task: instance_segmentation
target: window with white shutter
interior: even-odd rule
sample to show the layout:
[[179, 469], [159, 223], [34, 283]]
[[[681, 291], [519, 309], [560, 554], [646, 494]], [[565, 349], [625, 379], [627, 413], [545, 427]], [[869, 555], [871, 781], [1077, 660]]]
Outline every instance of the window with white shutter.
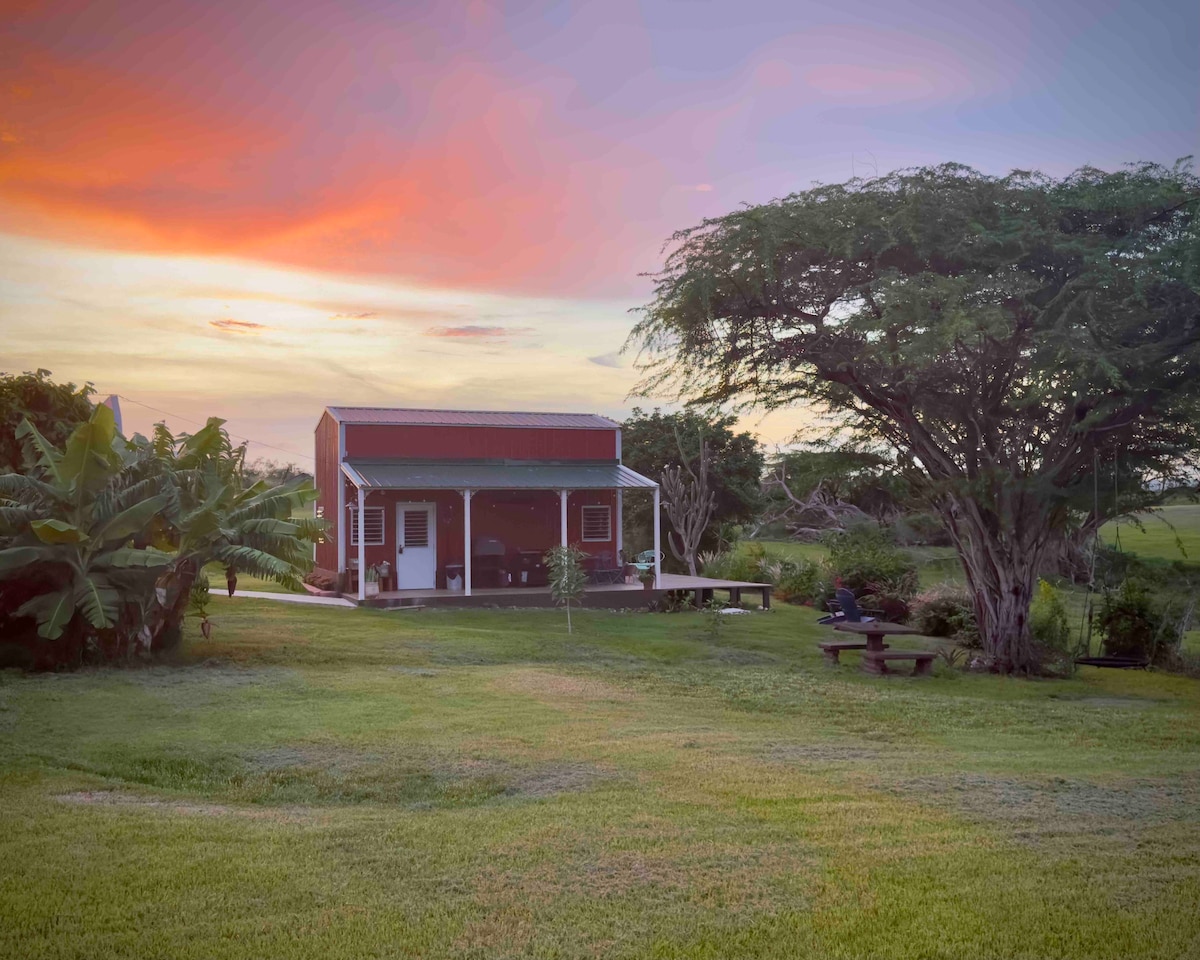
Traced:
[[[364, 509], [365, 545], [384, 545], [384, 507], [366, 507]], [[355, 506], [350, 512], [351, 545], [355, 546], [359, 545], [358, 510]]]
[[586, 505], [581, 507], [582, 513], [582, 541], [587, 542], [606, 542], [611, 540], [611, 508], [607, 505]]

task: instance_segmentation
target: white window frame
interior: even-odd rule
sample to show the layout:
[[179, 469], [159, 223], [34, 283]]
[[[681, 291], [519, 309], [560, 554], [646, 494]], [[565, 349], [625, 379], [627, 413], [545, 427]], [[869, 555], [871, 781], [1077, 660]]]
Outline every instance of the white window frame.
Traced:
[[[378, 515], [378, 539], [368, 539], [363, 546], [380, 546], [385, 544], [385, 532], [384, 528], [385, 516], [385, 508], [381, 506], [368, 506], [363, 509], [366, 529], [370, 532], [372, 524], [366, 515], [374, 513]], [[353, 506], [350, 512], [350, 546], [358, 546], [358, 508]]]
[[[586, 504], [581, 506], [581, 525], [580, 530], [582, 542], [591, 542], [595, 543], [612, 542], [612, 506], [607, 504]], [[587, 532], [587, 511], [601, 511], [605, 511], [606, 536], [602, 537], [588, 537]]]

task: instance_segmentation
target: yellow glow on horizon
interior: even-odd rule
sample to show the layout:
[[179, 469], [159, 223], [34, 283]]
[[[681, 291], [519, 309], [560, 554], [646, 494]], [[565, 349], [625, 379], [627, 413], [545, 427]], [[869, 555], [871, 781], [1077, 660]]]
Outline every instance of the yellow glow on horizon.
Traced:
[[[7, 279], [0, 293], [0, 369], [14, 371], [45, 366], [60, 380], [92, 381], [102, 396], [114, 392], [198, 422], [213, 414], [228, 419], [232, 432], [309, 456], [312, 430], [324, 406], [332, 404], [589, 411], [623, 418], [632, 406], [654, 407], [654, 402], [625, 400], [636, 378], [628, 357], [611, 360], [629, 332], [631, 303], [509, 296], [318, 273], [222, 259], [99, 251], [0, 235], [0, 271]], [[745, 417], [744, 425], [771, 443], [784, 442], [806, 418], [795, 414]], [[137, 405], [123, 405], [127, 430], [147, 430], [161, 415]], [[279, 459], [283, 454], [267, 449], [252, 453]], [[174, 429], [188, 429], [190, 423], [168, 419]]]

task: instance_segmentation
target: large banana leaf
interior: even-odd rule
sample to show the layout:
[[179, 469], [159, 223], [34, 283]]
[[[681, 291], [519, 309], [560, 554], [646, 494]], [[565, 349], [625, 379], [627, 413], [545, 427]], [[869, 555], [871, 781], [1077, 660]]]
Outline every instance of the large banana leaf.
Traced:
[[24, 505], [0, 505], [0, 536], [10, 537], [27, 528], [30, 522], [38, 516], [31, 507]]
[[299, 525], [286, 520], [270, 517], [272, 518], [258, 518], [245, 521], [238, 527], [243, 535], [258, 535], [282, 537], [295, 537], [299, 532]]
[[27, 451], [32, 451], [34, 464], [48, 478], [59, 485], [63, 482], [60, 464], [62, 456], [26, 417], [16, 429], [15, 436], [20, 440]]
[[33, 546], [17, 546], [0, 550], [0, 580], [22, 571], [36, 563], [61, 559], [55, 552], [45, 547]]
[[100, 569], [113, 568], [161, 568], [169, 565], [175, 560], [175, 554], [150, 547], [141, 549], [129, 547], [121, 547], [116, 550], [96, 556], [94, 566]]
[[264, 551], [247, 546], [225, 544], [217, 547], [213, 552], [213, 557], [225, 565], [261, 578], [292, 584], [298, 581], [298, 571], [292, 563]]
[[99, 542], [124, 541], [145, 530], [155, 516], [169, 503], [171, 498], [167, 495], [160, 494], [129, 507], [107, 521], [95, 532], [94, 539]]
[[17, 474], [0, 475], [0, 497], [12, 501], [41, 500], [48, 504], [66, 504], [68, 500], [63, 490], [33, 477]]
[[67, 441], [59, 466], [61, 481], [70, 485], [77, 510], [104, 487], [112, 476], [120, 471], [121, 464], [112, 447], [117, 432], [113, 413], [107, 406], [98, 405], [89, 420], [75, 429]]
[[98, 629], [105, 629], [113, 626], [119, 614], [120, 606], [120, 594], [106, 577], [96, 572], [79, 576], [75, 583], [75, 604], [92, 625]]
[[37, 630], [40, 637], [51, 640], [58, 639], [74, 615], [76, 608], [74, 593], [71, 588], [64, 588], [53, 592], [40, 595], [20, 606], [16, 611], [17, 616], [34, 616], [39, 625]]
[[29, 528], [38, 539], [47, 544], [78, 544], [83, 543], [90, 539], [87, 533], [74, 524], [61, 520], [52, 518], [32, 521]]

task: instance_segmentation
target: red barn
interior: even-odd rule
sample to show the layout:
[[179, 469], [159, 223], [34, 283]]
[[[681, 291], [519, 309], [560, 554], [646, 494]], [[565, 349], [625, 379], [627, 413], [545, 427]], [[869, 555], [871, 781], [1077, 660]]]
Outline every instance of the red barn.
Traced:
[[622, 571], [622, 494], [626, 488], [652, 490], [658, 515], [659, 485], [622, 465], [620, 424], [591, 414], [490, 412], [349, 407], [328, 407], [316, 427], [316, 483], [320, 490], [317, 512], [331, 522], [332, 536], [316, 547], [317, 566], [342, 573], [363, 600], [366, 586], [357, 571], [388, 564], [382, 590], [461, 589], [467, 597], [474, 588], [545, 585], [545, 572], [540, 559], [553, 544], [577, 544], [589, 555], [593, 575], [619, 577]]

